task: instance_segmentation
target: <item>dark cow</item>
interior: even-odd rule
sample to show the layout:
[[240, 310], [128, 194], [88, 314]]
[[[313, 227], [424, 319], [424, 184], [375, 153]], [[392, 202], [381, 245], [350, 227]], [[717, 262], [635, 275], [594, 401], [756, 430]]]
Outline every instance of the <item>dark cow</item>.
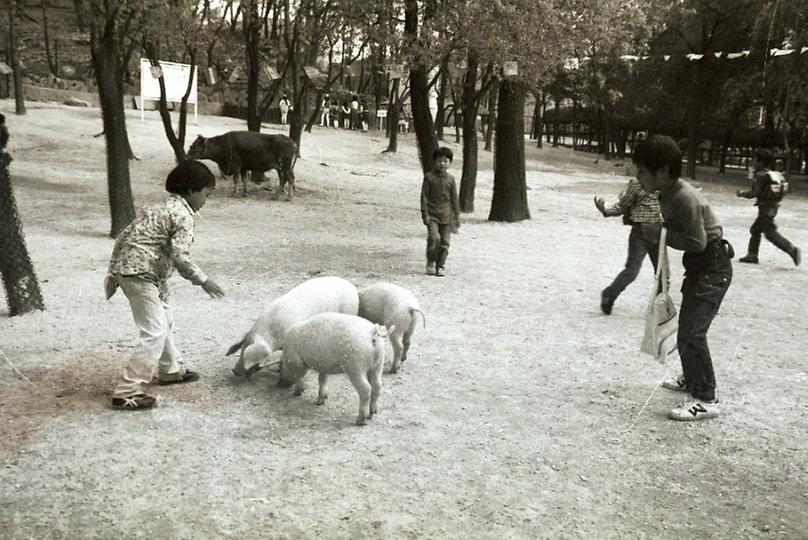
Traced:
[[242, 186], [242, 196], [246, 196], [246, 172], [250, 170], [252, 180], [257, 183], [264, 181], [263, 172], [274, 169], [278, 172], [279, 186], [272, 198], [278, 198], [283, 191], [284, 186], [288, 185], [286, 200], [291, 201], [293, 197], [295, 179], [293, 170], [297, 155], [297, 144], [286, 135], [271, 135], [248, 131], [231, 131], [222, 135], [208, 138], [199, 135], [189, 149], [187, 156], [192, 159], [208, 159], [217, 163], [223, 175], [232, 175], [234, 183], [234, 196], [237, 192], [240, 179]]

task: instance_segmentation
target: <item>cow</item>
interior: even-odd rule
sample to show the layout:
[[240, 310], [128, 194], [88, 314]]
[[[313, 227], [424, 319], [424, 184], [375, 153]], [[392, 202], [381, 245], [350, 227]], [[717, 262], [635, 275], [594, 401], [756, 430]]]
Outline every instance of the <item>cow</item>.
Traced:
[[295, 179], [293, 170], [297, 156], [297, 145], [292, 139], [284, 135], [273, 135], [247, 131], [230, 131], [222, 135], [206, 138], [200, 135], [190, 146], [187, 156], [192, 159], [208, 159], [216, 162], [223, 175], [232, 175], [234, 184], [233, 195], [237, 194], [239, 180], [242, 186], [242, 196], [246, 196], [246, 172], [250, 170], [252, 180], [257, 183], [264, 181], [263, 172], [274, 169], [278, 172], [279, 185], [272, 199], [277, 199], [283, 192], [284, 186], [288, 186], [286, 200], [291, 201], [293, 197]]

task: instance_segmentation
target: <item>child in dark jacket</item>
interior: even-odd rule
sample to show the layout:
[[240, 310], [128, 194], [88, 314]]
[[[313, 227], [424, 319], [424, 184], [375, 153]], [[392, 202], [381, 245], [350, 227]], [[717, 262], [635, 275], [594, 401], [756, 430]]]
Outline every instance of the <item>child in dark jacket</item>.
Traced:
[[781, 173], [772, 170], [774, 166], [774, 156], [768, 149], [758, 149], [755, 154], [754, 172], [750, 189], [736, 191], [737, 196], [747, 198], [755, 198], [758, 209], [758, 216], [750, 229], [750, 237], [747, 254], [738, 260], [743, 263], [758, 264], [758, 254], [762, 235], [770, 242], [791, 257], [795, 265], [799, 266], [801, 262], [801, 250], [790, 242], [778, 232], [774, 220], [777, 214], [784, 190], [785, 180]]
[[459, 208], [457, 190], [455, 179], [448, 171], [448, 167], [454, 157], [450, 148], [440, 147], [433, 152], [434, 169], [424, 176], [421, 192], [421, 208], [422, 220], [428, 231], [426, 254], [426, 275], [443, 276], [445, 264], [448, 254], [452, 232], [457, 232], [459, 228]]

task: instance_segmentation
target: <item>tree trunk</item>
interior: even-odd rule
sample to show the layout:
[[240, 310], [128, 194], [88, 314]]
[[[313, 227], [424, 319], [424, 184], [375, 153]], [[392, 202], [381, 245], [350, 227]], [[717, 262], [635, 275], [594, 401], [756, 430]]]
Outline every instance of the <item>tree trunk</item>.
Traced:
[[[429, 106], [428, 76], [425, 66], [417, 60], [411, 65], [410, 84], [410, 96], [413, 120], [419, 154], [423, 172], [425, 173], [433, 169], [432, 153], [438, 146], [434, 134], [434, 128]], [[418, 37], [418, 0], [405, 0], [405, 32], [410, 40], [417, 41]]]
[[476, 80], [478, 75], [479, 55], [475, 50], [471, 49], [468, 54], [466, 74], [463, 83], [462, 112], [463, 146], [463, 154], [462, 173], [459, 194], [459, 203], [461, 212], [473, 212], [478, 162], [478, 141], [476, 127], [476, 122], [479, 102], [476, 93]]
[[0, 152], [0, 273], [5, 291], [10, 317], [45, 308], [38, 281], [26, 247], [23, 233], [13, 193], [8, 166], [11, 160], [10, 156], [4, 152]]
[[259, 51], [259, 45], [261, 30], [261, 23], [257, 10], [257, 0], [250, 0], [244, 4], [243, 10], [244, 22], [244, 31], [246, 43], [245, 47], [247, 75], [247, 127], [249, 131], [260, 132], [261, 124], [261, 118], [258, 105], [258, 89], [260, 62]]
[[106, 35], [94, 50], [93, 61], [102, 113], [104, 133], [106, 141], [108, 188], [112, 223], [110, 236], [114, 238], [134, 219], [135, 213], [131, 190], [129, 164], [130, 149], [126, 130], [123, 97], [123, 81], [118, 75], [116, 50], [112, 45], [107, 43], [111, 39]]
[[530, 218], [527, 199], [524, 145], [524, 111], [526, 91], [524, 85], [505, 79], [500, 84], [497, 109], [496, 142], [494, 161], [494, 187], [490, 213], [488, 219], [494, 221], [515, 222]]
[[446, 92], [449, 85], [448, 80], [448, 61], [444, 61], [440, 68], [439, 81], [439, 89], [437, 93], [437, 108], [435, 122], [435, 127], [436, 139], [439, 141], [443, 141], [445, 136], [444, 131], [446, 120]]
[[401, 111], [401, 102], [399, 94], [399, 89], [400, 79], [396, 78], [393, 82], [390, 94], [387, 121], [388, 121], [389, 137], [388, 148], [383, 152], [389, 152], [393, 153], [397, 152], [398, 124]]
[[486, 125], [484, 150], [492, 151], [492, 138], [496, 121], [497, 105], [497, 98], [498, 84], [494, 83], [489, 87], [488, 102], [488, 112]]
[[13, 73], [13, 78], [15, 101], [15, 114], [22, 115], [26, 114], [23, 85], [23, 73], [17, 55], [16, 27], [17, 1], [13, 0], [9, 3], [9, 20], [8, 53], [9, 59]]
[[537, 148], [543, 148], [543, 143], [544, 121], [545, 116], [546, 112], [546, 94], [543, 92], [541, 92], [541, 101], [540, 116], [538, 120], [537, 131]]

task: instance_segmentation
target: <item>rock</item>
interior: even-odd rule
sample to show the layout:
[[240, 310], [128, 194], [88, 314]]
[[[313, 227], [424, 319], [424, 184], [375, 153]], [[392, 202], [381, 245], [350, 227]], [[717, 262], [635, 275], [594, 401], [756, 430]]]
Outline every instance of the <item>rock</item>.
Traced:
[[71, 97], [64, 101], [64, 104], [69, 106], [86, 107], [90, 107], [90, 103], [88, 101], [79, 99], [74, 97]]

